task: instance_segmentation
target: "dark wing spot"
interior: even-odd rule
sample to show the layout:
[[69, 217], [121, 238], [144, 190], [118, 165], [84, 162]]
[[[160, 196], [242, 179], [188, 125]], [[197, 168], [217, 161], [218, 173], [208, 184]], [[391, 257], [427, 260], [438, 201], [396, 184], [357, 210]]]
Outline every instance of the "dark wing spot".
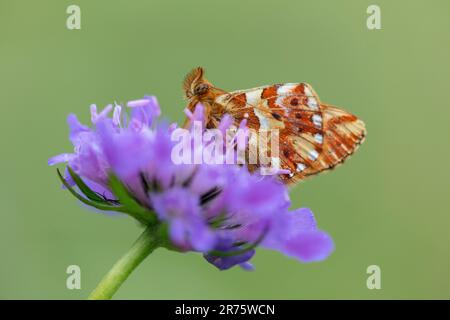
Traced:
[[277, 113], [273, 113], [271, 114], [276, 120], [281, 121], [282, 119], [281, 115]]
[[298, 98], [292, 98], [290, 102], [291, 106], [297, 106], [299, 105], [299, 101]]

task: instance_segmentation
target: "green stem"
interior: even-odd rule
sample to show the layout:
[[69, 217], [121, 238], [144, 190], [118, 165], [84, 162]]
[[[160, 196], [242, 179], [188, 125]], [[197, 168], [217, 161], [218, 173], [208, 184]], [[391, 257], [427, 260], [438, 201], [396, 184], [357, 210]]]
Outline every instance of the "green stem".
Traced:
[[110, 271], [105, 276], [91, 294], [88, 299], [93, 300], [102, 300], [111, 299], [114, 294], [137, 266], [154, 250], [160, 245], [158, 240], [157, 227], [153, 226], [148, 226], [125, 255], [118, 261], [114, 265]]

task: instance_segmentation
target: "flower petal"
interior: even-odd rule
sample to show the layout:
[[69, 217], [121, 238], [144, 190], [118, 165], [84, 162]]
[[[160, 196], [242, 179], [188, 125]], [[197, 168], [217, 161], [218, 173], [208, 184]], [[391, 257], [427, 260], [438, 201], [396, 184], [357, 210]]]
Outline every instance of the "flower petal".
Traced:
[[70, 133], [69, 137], [71, 141], [74, 145], [76, 145], [78, 140], [79, 135], [82, 133], [90, 132], [90, 129], [79, 122], [77, 116], [74, 114], [69, 114], [69, 115], [67, 119], [68, 126], [69, 124]]
[[[214, 255], [210, 253], [204, 254], [204, 258], [209, 262], [221, 270], [226, 270], [236, 265], [240, 265], [244, 267], [251, 267], [245, 264], [254, 256], [256, 250], [250, 250], [240, 254], [228, 256], [222, 256]], [[214, 249], [224, 253], [228, 252], [232, 252], [240, 249], [240, 247], [234, 246], [234, 239], [226, 235], [222, 235], [218, 240]]]
[[65, 153], [54, 156], [48, 159], [48, 165], [52, 166], [59, 163], [68, 162], [74, 157], [74, 154]]
[[132, 108], [131, 115], [132, 121], [136, 121], [142, 124], [148, 126], [152, 126], [153, 120], [160, 116], [161, 112], [160, 107], [157, 100], [155, 96], [146, 96], [142, 99], [127, 102], [128, 107]]
[[231, 268], [237, 265], [243, 266], [245, 268], [249, 268], [246, 270], [250, 270], [251, 264], [246, 264], [253, 256], [255, 254], [255, 250], [251, 250], [242, 254], [233, 256], [226, 257], [222, 257], [214, 256], [209, 254], [205, 254], [204, 257], [207, 261], [215, 266], [220, 270], [226, 270]]
[[327, 258], [331, 254], [334, 249], [334, 244], [331, 237], [326, 233], [322, 231], [310, 231], [306, 232], [300, 233], [295, 237], [291, 239], [285, 244], [285, 248], [284, 252], [289, 255], [297, 258], [303, 262], [312, 262], [321, 261]]
[[153, 152], [152, 149], [151, 139], [143, 132], [138, 132], [131, 130], [125, 130], [119, 134], [115, 133], [114, 129], [109, 122], [104, 121], [100, 121], [97, 125], [98, 132], [103, 152], [111, 167], [118, 176], [125, 179], [137, 174], [147, 165], [151, 158]]

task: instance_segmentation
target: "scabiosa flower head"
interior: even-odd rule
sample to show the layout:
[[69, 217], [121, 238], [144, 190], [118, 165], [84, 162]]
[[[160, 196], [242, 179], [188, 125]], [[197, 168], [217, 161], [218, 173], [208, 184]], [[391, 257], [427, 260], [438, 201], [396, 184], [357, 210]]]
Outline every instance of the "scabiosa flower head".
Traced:
[[[49, 164], [67, 163], [65, 178], [60, 174], [64, 186], [82, 202], [98, 210], [115, 211], [130, 215], [145, 225], [160, 226], [161, 246], [180, 251], [194, 251], [202, 253], [207, 261], [222, 270], [238, 265], [246, 269], [253, 268], [249, 262], [258, 246], [276, 250], [304, 262], [324, 260], [333, 250], [333, 240], [324, 232], [318, 229], [312, 212], [305, 208], [289, 211], [290, 201], [286, 187], [274, 177], [249, 172], [245, 166], [198, 163], [174, 163], [173, 155], [177, 142], [172, 138], [177, 126], [156, 121], [162, 112], [155, 97], [147, 96], [140, 100], [130, 101], [127, 105], [132, 112], [126, 113], [120, 105], [109, 105], [99, 113], [95, 105], [91, 106], [92, 128], [80, 123], [75, 115], [68, 115], [69, 137], [74, 147], [74, 152], [57, 155], [49, 160]], [[182, 143], [188, 146], [193, 158], [211, 143], [202, 141], [199, 146], [190, 138]], [[198, 121], [204, 124], [203, 106], [198, 105], [194, 112], [185, 111], [191, 122]], [[218, 126], [218, 130], [224, 132], [235, 122], [227, 114]], [[237, 149], [245, 147], [245, 140], [236, 138], [234, 142]], [[245, 131], [246, 126], [244, 121], [239, 127]]]

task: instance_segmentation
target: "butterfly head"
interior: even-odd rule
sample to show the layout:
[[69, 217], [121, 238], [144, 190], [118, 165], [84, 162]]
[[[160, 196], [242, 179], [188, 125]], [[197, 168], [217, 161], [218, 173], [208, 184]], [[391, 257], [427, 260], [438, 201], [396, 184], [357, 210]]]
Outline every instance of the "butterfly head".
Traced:
[[204, 72], [203, 68], [197, 67], [190, 72], [185, 78], [183, 87], [186, 98], [192, 102], [198, 103], [199, 102], [203, 102], [207, 101], [212, 98], [211, 94], [211, 90], [212, 86], [210, 82], [203, 78]]

